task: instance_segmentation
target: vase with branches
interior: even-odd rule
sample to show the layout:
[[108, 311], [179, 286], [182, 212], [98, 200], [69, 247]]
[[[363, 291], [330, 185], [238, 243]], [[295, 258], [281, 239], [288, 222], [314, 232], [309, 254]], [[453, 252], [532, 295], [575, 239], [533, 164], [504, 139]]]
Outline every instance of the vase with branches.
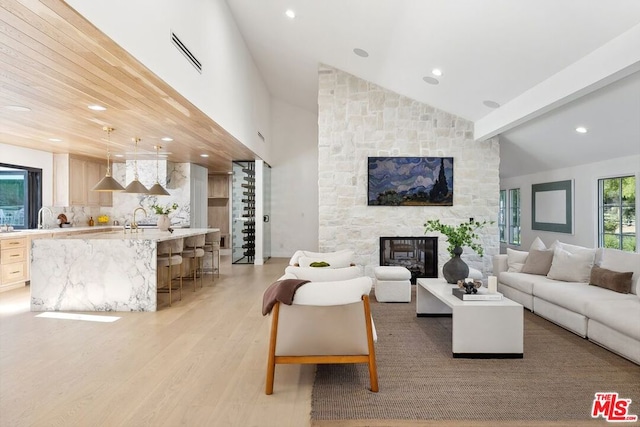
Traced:
[[450, 254], [452, 258], [443, 266], [443, 274], [448, 283], [455, 284], [459, 280], [464, 280], [467, 276], [469, 272], [469, 267], [460, 257], [463, 251], [463, 247], [469, 247], [481, 256], [483, 255], [483, 247], [476, 241], [480, 239], [477, 231], [488, 224], [492, 224], [494, 221], [470, 221], [454, 226], [441, 223], [439, 219], [427, 221], [424, 225], [425, 229], [425, 233], [432, 231], [438, 232], [446, 236], [448, 245], [447, 250]]

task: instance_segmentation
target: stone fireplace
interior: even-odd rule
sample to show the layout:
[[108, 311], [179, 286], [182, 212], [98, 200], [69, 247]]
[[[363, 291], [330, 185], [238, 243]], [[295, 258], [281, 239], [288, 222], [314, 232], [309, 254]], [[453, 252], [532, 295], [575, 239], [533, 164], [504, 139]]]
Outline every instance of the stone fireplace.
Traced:
[[411, 273], [411, 283], [415, 284], [417, 278], [434, 278], [438, 277], [438, 237], [380, 237], [380, 266], [401, 266], [407, 268]]

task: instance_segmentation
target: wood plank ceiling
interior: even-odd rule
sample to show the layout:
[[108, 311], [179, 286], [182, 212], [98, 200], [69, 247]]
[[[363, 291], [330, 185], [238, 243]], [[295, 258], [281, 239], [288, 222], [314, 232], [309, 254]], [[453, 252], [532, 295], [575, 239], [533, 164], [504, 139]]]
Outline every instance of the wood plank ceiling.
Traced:
[[[231, 160], [255, 160], [255, 154], [105, 35], [65, 3], [58, 0], [0, 0], [0, 143], [57, 153], [70, 153], [95, 158], [106, 159], [107, 134], [102, 130], [105, 125], [115, 129], [111, 136], [111, 152], [131, 159], [133, 154], [132, 137], [140, 137], [138, 158], [155, 158], [154, 145], [161, 145], [171, 161], [196, 163], [208, 168], [210, 172], [227, 172], [231, 170]], [[32, 109], [27, 112], [13, 111], [6, 106], [23, 106]], [[94, 104], [105, 106], [107, 111], [92, 111], [87, 107]], [[0, 163], [11, 161], [0, 153]], [[172, 142], [160, 141], [165, 136], [173, 138]], [[52, 142], [52, 137], [62, 142]], [[200, 154], [209, 154], [207, 159]]]

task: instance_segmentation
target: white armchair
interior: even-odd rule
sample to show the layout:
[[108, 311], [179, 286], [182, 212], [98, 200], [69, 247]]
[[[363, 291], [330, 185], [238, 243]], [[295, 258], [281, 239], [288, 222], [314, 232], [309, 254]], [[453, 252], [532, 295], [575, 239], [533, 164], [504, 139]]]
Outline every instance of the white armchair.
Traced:
[[273, 393], [273, 389], [276, 364], [315, 364], [364, 363], [368, 365], [372, 392], [378, 392], [378, 383], [374, 343], [377, 339], [370, 311], [369, 296], [372, 285], [372, 279], [368, 277], [358, 277], [349, 280], [317, 282], [307, 283], [297, 289], [291, 305], [276, 302], [271, 312], [272, 319], [268, 355], [268, 361], [265, 393], [269, 395]]

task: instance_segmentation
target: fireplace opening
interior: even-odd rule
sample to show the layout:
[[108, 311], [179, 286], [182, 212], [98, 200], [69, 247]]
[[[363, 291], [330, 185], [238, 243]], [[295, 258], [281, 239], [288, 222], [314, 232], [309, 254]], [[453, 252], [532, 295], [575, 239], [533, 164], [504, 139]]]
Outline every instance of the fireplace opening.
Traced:
[[437, 252], [438, 242], [438, 237], [380, 237], [380, 266], [401, 266], [407, 268], [411, 273], [411, 283], [416, 284], [416, 278], [438, 278], [438, 256]]

